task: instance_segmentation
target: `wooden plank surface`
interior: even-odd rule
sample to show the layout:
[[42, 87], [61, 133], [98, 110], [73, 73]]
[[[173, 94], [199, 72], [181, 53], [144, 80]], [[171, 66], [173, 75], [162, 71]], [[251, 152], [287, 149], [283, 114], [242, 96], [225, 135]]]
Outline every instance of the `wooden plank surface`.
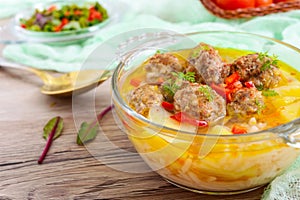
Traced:
[[[74, 103], [74, 99], [58, 99], [40, 94], [39, 89], [41, 82], [33, 75], [22, 71], [0, 68], [0, 114], [0, 200], [8, 199], [153, 199], [205, 199], [210, 200], [221, 199], [230, 200], [234, 199], [253, 200], [260, 199], [263, 188], [245, 194], [230, 196], [211, 196], [193, 193], [173, 186], [164, 180], [154, 172], [138, 173], [123, 172], [115, 169], [120, 167], [133, 168], [147, 171], [147, 167], [141, 158], [103, 149], [95, 154], [91, 150], [93, 143], [89, 146], [77, 146], [76, 141], [76, 128], [79, 122], [93, 117], [93, 112], [98, 112], [110, 104], [110, 96], [109, 81], [88, 93], [79, 96]], [[62, 136], [55, 140], [42, 166], [37, 164], [37, 160], [45, 145], [45, 141], [42, 137], [42, 128], [49, 119], [58, 115], [64, 118], [65, 126]], [[101, 125], [103, 130], [114, 144], [126, 151], [135, 152], [126, 136], [116, 125], [112, 114], [110, 113], [103, 120]], [[98, 156], [105, 158], [105, 162], [101, 161]], [[95, 106], [87, 106], [94, 102]], [[101, 139], [98, 134], [97, 139]]]

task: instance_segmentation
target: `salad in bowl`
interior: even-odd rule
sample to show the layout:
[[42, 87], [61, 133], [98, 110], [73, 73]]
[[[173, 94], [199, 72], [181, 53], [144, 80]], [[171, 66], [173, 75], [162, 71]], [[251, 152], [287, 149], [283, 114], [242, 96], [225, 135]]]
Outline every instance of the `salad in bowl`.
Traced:
[[36, 4], [33, 9], [24, 10], [24, 11], [16, 15], [14, 19], [14, 25], [15, 33], [20, 37], [25, 39], [39, 42], [48, 41], [63, 41], [89, 37], [90, 36], [108, 24], [115, 15], [112, 6], [107, 5], [105, 2], [99, 2], [71, 0], [73, 1], [56, 1], [40, 4]]
[[[300, 114], [300, 74], [295, 64], [300, 57], [300, 50], [276, 40], [252, 34], [229, 32], [199, 32], [184, 35], [196, 43], [187, 45], [181, 50], [182, 44], [177, 44], [167, 45], [161, 50], [155, 52], [155, 48], [141, 48], [131, 51], [115, 71], [112, 79], [113, 97], [116, 112], [129, 138], [140, 155], [151, 168], [168, 181], [178, 186], [192, 191], [211, 194], [234, 194], [249, 191], [267, 184], [287, 169], [300, 154], [299, 146]], [[155, 39], [159, 44], [163, 44], [159, 39]]]

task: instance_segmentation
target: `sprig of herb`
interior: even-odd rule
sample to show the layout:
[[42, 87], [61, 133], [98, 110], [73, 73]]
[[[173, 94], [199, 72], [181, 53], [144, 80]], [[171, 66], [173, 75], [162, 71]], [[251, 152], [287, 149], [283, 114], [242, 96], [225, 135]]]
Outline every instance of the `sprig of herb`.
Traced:
[[178, 79], [183, 80], [190, 81], [188, 82], [194, 83], [195, 81], [195, 72], [188, 72], [185, 74], [182, 72], [173, 72], [172, 74], [178, 78]]
[[92, 141], [96, 136], [98, 132], [98, 127], [99, 123], [98, 123], [107, 113], [113, 109], [113, 105], [111, 105], [104, 110], [97, 116], [97, 120], [96, 120], [89, 124], [90, 123], [84, 122], [82, 123], [79, 131], [77, 135], [77, 144], [79, 145], [83, 145], [87, 142]]
[[178, 89], [181, 87], [179, 86], [175, 83], [171, 81], [168, 81], [167, 83], [162, 86], [164, 91], [165, 92], [166, 92], [168, 96], [173, 97]]
[[46, 156], [51, 146], [53, 141], [61, 135], [63, 128], [63, 119], [59, 116], [57, 116], [48, 121], [43, 130], [43, 138], [47, 140], [46, 146], [45, 147], [38, 161], [38, 164], [42, 164], [42, 163]]
[[269, 56], [267, 52], [262, 53], [262, 52], [258, 54], [258, 58], [262, 63], [263, 61], [263, 64], [261, 68], [262, 71], [264, 71], [271, 68], [271, 66], [279, 67], [278, 66], [278, 56], [273, 54], [273, 56]]
[[212, 89], [208, 86], [200, 86], [199, 89], [199, 91], [203, 93], [208, 100], [210, 102], [214, 100], [214, 95], [213, 97]]
[[259, 91], [263, 91], [264, 87], [264, 85], [262, 84], [258, 85], [260, 86], [256, 86], [257, 90]]
[[162, 50], [158, 49], [155, 54], [163, 54], [165, 52]]
[[279, 95], [275, 90], [267, 89], [268, 90], [263, 90], [262, 93], [263, 96], [270, 97], [278, 96]]
[[255, 99], [255, 103], [258, 107], [257, 113], [260, 115], [263, 109], [264, 110], [266, 107], [266, 105], [262, 103], [262, 102], [257, 99]]

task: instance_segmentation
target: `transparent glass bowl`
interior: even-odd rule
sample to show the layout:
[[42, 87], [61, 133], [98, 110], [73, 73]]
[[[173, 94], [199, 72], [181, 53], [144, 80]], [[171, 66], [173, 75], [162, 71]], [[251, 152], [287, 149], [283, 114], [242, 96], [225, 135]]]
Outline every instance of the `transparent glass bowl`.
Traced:
[[123, 60], [115, 71], [112, 80], [112, 94], [116, 112], [129, 138], [139, 154], [151, 168], [168, 181], [180, 187], [196, 192], [211, 194], [235, 194], [249, 191], [265, 185], [284, 172], [300, 154], [300, 141], [299, 137], [300, 131], [300, 118], [286, 124], [263, 131], [241, 135], [227, 135], [197, 134], [173, 129], [154, 123], [140, 115], [130, 108], [121, 92], [124, 79], [128, 73], [158, 49], [163, 49], [171, 51], [193, 47], [201, 41], [219, 47], [240, 49], [253, 51], [274, 53], [283, 61], [299, 70], [300, 50], [294, 47], [276, 40], [252, 34], [231, 32], [198, 32], [184, 35], [180, 35], [175, 33], [145, 34], [141, 40], [147, 40], [141, 43], [123, 56]]

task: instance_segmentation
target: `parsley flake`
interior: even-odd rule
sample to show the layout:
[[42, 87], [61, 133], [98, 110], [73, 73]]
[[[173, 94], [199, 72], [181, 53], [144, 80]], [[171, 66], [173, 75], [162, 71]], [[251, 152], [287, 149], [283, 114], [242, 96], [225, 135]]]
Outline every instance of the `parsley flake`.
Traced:
[[200, 86], [199, 89], [199, 91], [203, 93], [208, 100], [210, 102], [214, 100], [214, 95], [213, 97], [212, 89], [208, 86]]
[[278, 96], [279, 94], [274, 90], [266, 89], [268, 90], [263, 90], [262, 93], [263, 96], [270, 97]]
[[172, 74], [178, 78], [178, 79], [183, 80], [190, 81], [188, 82], [194, 83], [195, 81], [195, 72], [188, 72], [185, 74], [182, 72], [173, 72]]
[[164, 91], [164, 93], [165, 91], [167, 95], [173, 97], [178, 89], [181, 87], [179, 86], [175, 83], [173, 83], [170, 81], [167, 82], [167, 83], [162, 86]]
[[255, 103], [258, 107], [257, 112], [259, 114], [261, 114], [262, 110], [264, 110], [266, 108], [265, 104], [264, 104], [260, 101], [257, 99], [255, 99]]
[[265, 53], [260, 53], [258, 54], [258, 58], [262, 63], [263, 61], [263, 64], [261, 68], [262, 72], [263, 71], [270, 69], [272, 65], [273, 66], [278, 67], [278, 56], [274, 54], [272, 55], [274, 56], [270, 56], [269, 57], [268, 52], [263, 52]]

